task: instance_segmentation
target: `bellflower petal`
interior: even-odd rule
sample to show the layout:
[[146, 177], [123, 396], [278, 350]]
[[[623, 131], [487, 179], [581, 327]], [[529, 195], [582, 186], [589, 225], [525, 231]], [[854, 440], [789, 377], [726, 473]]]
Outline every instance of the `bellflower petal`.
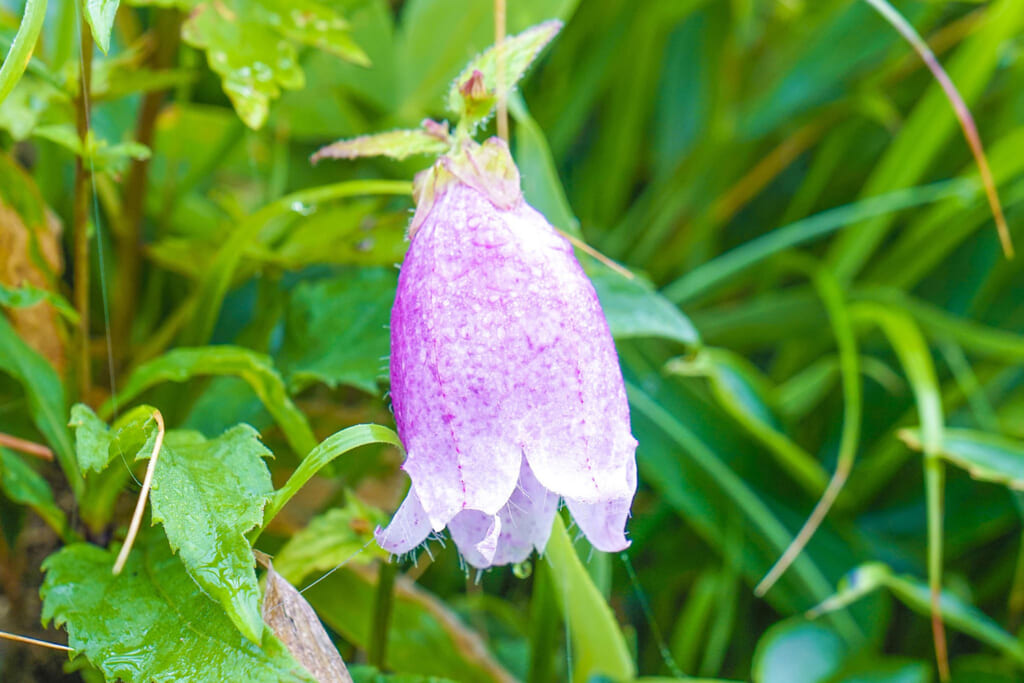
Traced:
[[635, 442], [630, 432], [628, 405], [614, 344], [593, 286], [576, 260], [570, 244], [522, 199], [518, 174], [503, 142], [490, 140], [482, 146], [470, 143], [417, 178], [417, 211], [410, 228], [411, 245], [401, 270], [391, 324], [391, 393], [397, 426], [408, 453], [404, 468], [413, 481], [410, 497], [397, 514], [416, 533], [398, 533], [395, 521], [380, 536], [392, 547], [406, 547], [414, 536], [448, 527], [463, 557], [477, 568], [520, 561], [546, 544], [560, 495], [566, 499], [583, 532], [602, 550], [620, 550], [628, 545], [623, 530], [636, 487]]
[[375, 531], [375, 537], [379, 546], [393, 554], [401, 554], [408, 553], [425, 541], [431, 531], [430, 522], [414, 489], [412, 487], [407, 496], [395, 514], [387, 528], [383, 529], [379, 528]]

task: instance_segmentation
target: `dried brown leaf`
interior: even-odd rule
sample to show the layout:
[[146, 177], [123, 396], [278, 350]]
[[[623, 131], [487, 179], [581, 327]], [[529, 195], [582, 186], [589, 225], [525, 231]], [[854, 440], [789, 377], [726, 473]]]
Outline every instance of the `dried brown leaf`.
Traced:
[[274, 570], [273, 565], [267, 560], [266, 588], [262, 608], [262, 616], [264, 621], [287, 648], [295, 659], [307, 669], [319, 683], [353, 683], [344, 663], [313, 609], [297, 590]]

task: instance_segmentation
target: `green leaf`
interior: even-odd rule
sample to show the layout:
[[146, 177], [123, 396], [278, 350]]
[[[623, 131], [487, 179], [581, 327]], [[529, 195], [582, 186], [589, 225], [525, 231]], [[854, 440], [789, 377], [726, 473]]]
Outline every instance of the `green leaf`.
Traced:
[[311, 162], [316, 163], [323, 158], [342, 159], [354, 159], [363, 157], [384, 156], [397, 160], [401, 160], [413, 155], [428, 154], [441, 154], [450, 148], [450, 142], [445, 138], [421, 129], [396, 130], [362, 136], [350, 139], [341, 140], [318, 150], [311, 158]]
[[156, 423], [153, 417], [154, 409], [149, 406], [138, 406], [120, 417], [110, 429], [89, 407], [82, 404], [72, 406], [69, 426], [75, 431], [75, 450], [78, 464], [84, 474], [103, 471], [115, 458], [121, 457], [126, 464], [134, 460], [142, 452], [150, 453], [153, 447], [152, 440], [156, 433]]
[[51, 122], [65, 118], [70, 118], [72, 114], [69, 97], [59, 87], [54, 85], [44, 78], [33, 75], [26, 75], [0, 105], [0, 129], [6, 130], [15, 141], [23, 141], [29, 138], [37, 127], [45, 122]]
[[[847, 606], [881, 588], [885, 588], [906, 605], [919, 614], [929, 617], [931, 613], [930, 589], [926, 584], [911, 576], [894, 574], [891, 568], [882, 563], [872, 562], [861, 566], [849, 573], [841, 582], [836, 593], [811, 611], [811, 615], [824, 614]], [[939, 602], [940, 613], [945, 624], [991, 646], [1020, 664], [1024, 664], [1024, 644], [1008, 633], [996, 622], [979, 610], [944, 589]]]
[[56, 504], [51, 487], [42, 476], [38, 473], [20, 456], [4, 448], [0, 448], [0, 488], [9, 500], [15, 503], [28, 506], [38, 514], [50, 527], [63, 536], [66, 532], [67, 522], [65, 514]]
[[291, 213], [308, 211], [328, 202], [360, 195], [411, 195], [413, 185], [407, 181], [367, 180], [353, 180], [297, 191], [268, 204], [244, 219], [234, 230], [218, 251], [200, 283], [195, 310], [189, 325], [183, 333], [183, 338], [190, 346], [208, 343], [222, 305], [243, 255], [248, 249], [258, 244], [260, 233], [269, 221]]
[[692, 358], [679, 358], [669, 362], [666, 371], [687, 375], [702, 375], [708, 378], [714, 396], [730, 415], [770, 450], [780, 465], [812, 495], [818, 495], [826, 488], [828, 477], [818, 461], [795, 442], [786, 434], [770, 405], [770, 398], [774, 393], [769, 382], [754, 365], [742, 357], [724, 349], [703, 348]]
[[373, 395], [378, 393], [377, 379], [386, 375], [386, 358], [389, 352], [389, 336], [388, 327], [397, 279], [394, 269], [373, 268], [369, 269], [354, 269], [329, 280], [301, 283], [290, 296], [285, 327], [285, 338], [278, 359], [292, 392], [297, 392], [317, 382], [322, 382], [333, 388], [342, 384], [354, 386]]
[[334, 508], [312, 519], [304, 529], [293, 535], [274, 557], [274, 568], [290, 583], [297, 585], [313, 572], [328, 570], [357, 559], [364, 563], [376, 558], [386, 558], [387, 554], [372, 541], [375, 528], [387, 524], [388, 518], [384, 513], [361, 502], [353, 496], [349, 498], [344, 507]]
[[[530, 28], [516, 35], [506, 38], [501, 47], [493, 46], [472, 60], [457, 77], [448, 94], [448, 108], [460, 116], [459, 125], [471, 131], [489, 117], [500, 94], [505, 94], [515, 88], [527, 70], [543, 49], [561, 29], [563, 22], [551, 20]], [[466, 85], [477, 71], [482, 75], [482, 94], [464, 92]], [[500, 58], [504, 70], [502, 86], [504, 93], [498, 93], [498, 65]]]
[[427, 676], [392, 674], [384, 674], [374, 667], [370, 666], [354, 666], [349, 669], [349, 671], [354, 683], [455, 683], [452, 679]]
[[36, 427], [53, 449], [74, 494], [78, 496], [82, 493], [83, 482], [75, 457], [71, 438], [65, 423], [66, 408], [64, 388], [59, 376], [49, 363], [20, 339], [5, 317], [0, 314], [0, 371], [11, 376], [22, 385], [28, 402], [29, 412]]
[[201, 2], [192, 11], [182, 30], [183, 39], [192, 46], [205, 50], [210, 68], [221, 77], [223, 87], [243, 122], [253, 130], [262, 127], [268, 117], [270, 101], [279, 97], [282, 88], [294, 90], [304, 86], [305, 80], [294, 41], [325, 49], [351, 62], [364, 65], [368, 63], [365, 54], [349, 38], [346, 21], [327, 5], [311, 0], [256, 0], [250, 3], [239, 0], [219, 0], [215, 2]]
[[672, 340], [691, 347], [700, 346], [701, 342], [697, 330], [686, 316], [674, 305], [654, 289], [650, 283], [638, 275], [631, 279], [602, 264], [588, 260], [586, 270], [596, 290], [613, 336], [617, 339], [638, 338], [660, 338]]
[[603, 675], [616, 680], [627, 680], [635, 676], [636, 670], [634, 662], [613, 612], [594, 584], [576, 552], [560, 517], [556, 516], [551, 536], [544, 551], [543, 560], [548, 566], [555, 588], [555, 594], [571, 637], [574, 664], [573, 681], [584, 682], [596, 675]]
[[111, 144], [105, 139], [97, 138], [91, 129], [83, 143], [74, 127], [70, 124], [56, 124], [36, 127], [33, 131], [33, 136], [51, 141], [63, 147], [92, 165], [92, 170], [96, 172], [122, 172], [126, 167], [129, 160], [141, 160], [150, 158], [150, 148], [136, 142], [130, 142]]
[[[171, 548], [176, 551], [189, 574], [205, 592], [220, 603], [230, 619], [247, 638], [259, 644], [263, 628], [259, 605], [260, 595], [251, 547], [244, 533], [260, 524], [263, 510], [273, 491], [269, 470], [262, 459], [273, 456], [260, 441], [258, 433], [248, 425], [239, 425], [213, 440], [207, 440], [195, 432], [168, 431], [155, 469], [151, 494], [152, 520], [163, 524]], [[147, 459], [151, 454], [143, 448], [137, 459]]]
[[931, 203], [951, 197], [970, 195], [979, 184], [969, 179], [956, 179], [878, 195], [816, 214], [779, 228], [741, 245], [688, 272], [664, 288], [664, 295], [676, 304], [707, 295], [730, 281], [739, 273], [773, 255], [839, 230], [857, 221], [879, 216], [887, 216], [904, 209]]
[[281, 643], [264, 627], [258, 644], [242, 639], [219, 605], [206, 596], [187, 573], [178, 557], [172, 555], [162, 534], [154, 530], [141, 536], [122, 573], [113, 576], [114, 552], [83, 543], [67, 546], [44, 561], [45, 578], [41, 589], [44, 622], [52, 621], [68, 631], [68, 643], [74, 652], [84, 654], [110, 681], [171, 683], [184, 680], [206, 683], [232, 681], [312, 683], [312, 679], [293, 659]]
[[41, 302], [49, 302], [69, 323], [76, 324], [79, 318], [78, 314], [65, 298], [54, 292], [36, 287], [28, 282], [17, 288], [0, 283], [0, 306], [11, 308], [25, 308], [34, 306]]
[[42, 28], [43, 22], [46, 15], [47, 0], [27, 0], [23, 16], [18, 26], [18, 30], [0, 69], [0, 104], [4, 101], [18, 82], [29, 63], [31, 55]]
[[[1001, 484], [1017, 490], [1024, 490], [1024, 446], [1021, 442], [998, 435], [970, 429], [945, 428], [943, 432], [941, 445], [937, 453], [949, 462], [965, 470], [975, 479]], [[922, 447], [920, 429], [902, 429], [899, 435], [909, 447], [921, 451]]]
[[119, 5], [119, 0], [84, 0], [84, 15], [96, 42], [105, 55], [109, 51], [110, 38], [116, 13]]
[[268, 506], [264, 517], [263, 526], [266, 526], [287, 503], [318, 471], [336, 458], [360, 446], [375, 443], [389, 444], [401, 449], [402, 445], [396, 433], [387, 427], [371, 424], [363, 424], [346, 428], [328, 437], [309, 453], [285, 484], [274, 493], [273, 499]]
[[269, 357], [241, 347], [224, 345], [207, 347], [175, 349], [136, 368], [117, 396], [107, 401], [99, 411], [101, 416], [110, 416], [114, 405], [125, 405], [152, 387], [163, 382], [185, 382], [194, 377], [207, 375], [239, 377], [249, 385], [278, 424], [295, 453], [302, 457], [316, 446], [316, 440], [306, 419], [290, 399], [283, 381]]
[[760, 639], [754, 654], [753, 683], [931, 683], [930, 667], [921, 662], [885, 657], [861, 657], [833, 631], [824, 625], [794, 618], [776, 624], [767, 630]]
[[753, 683], [827, 683], [841, 668], [848, 653], [848, 647], [840, 636], [825, 626], [800, 620], [777, 623], [760, 638], [754, 655], [753, 672]]
[[576, 237], [582, 237], [578, 221], [569, 204], [549, 146], [542, 130], [527, 109], [522, 97], [515, 95], [509, 99], [509, 110], [517, 124], [514, 140], [514, 157], [520, 173], [523, 193], [528, 203], [542, 213], [552, 225]]

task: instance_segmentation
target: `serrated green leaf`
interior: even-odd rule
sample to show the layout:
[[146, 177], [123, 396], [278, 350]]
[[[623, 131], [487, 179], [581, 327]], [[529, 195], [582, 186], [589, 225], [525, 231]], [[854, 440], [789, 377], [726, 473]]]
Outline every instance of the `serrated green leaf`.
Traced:
[[327, 6], [312, 0], [301, 0], [297, 3], [280, 0], [256, 0], [250, 3], [237, 0], [225, 0], [216, 2], [201, 2], [192, 11], [182, 30], [182, 36], [189, 45], [205, 50], [210, 68], [221, 77], [223, 88], [244, 123], [255, 130], [263, 126], [268, 116], [270, 101], [280, 96], [281, 88], [294, 90], [303, 87], [305, 80], [293, 40], [321, 48], [357, 64], [368, 64], [365, 53], [351, 41], [345, 20]]
[[29, 412], [36, 427], [53, 449], [75, 495], [81, 495], [83, 482], [75, 457], [71, 438], [65, 423], [66, 409], [64, 387], [55, 370], [44, 358], [28, 346], [16, 333], [4, 316], [0, 314], [0, 371], [12, 377], [23, 386], [28, 402]]
[[156, 424], [153, 418], [154, 409], [148, 406], [139, 406], [124, 414], [109, 428], [89, 407], [82, 404], [72, 406], [69, 425], [75, 432], [75, 450], [78, 464], [83, 473], [103, 471], [116, 457], [124, 458], [125, 463], [134, 461], [140, 452], [151, 452], [153, 445], [151, 441], [156, 432]]
[[285, 339], [278, 359], [292, 392], [298, 392], [316, 382], [322, 382], [333, 388], [342, 384], [354, 386], [371, 394], [378, 394], [377, 378], [386, 375], [386, 358], [389, 352], [389, 337], [388, 326], [397, 280], [394, 269], [374, 268], [353, 270], [329, 280], [299, 285], [290, 297], [285, 328]]
[[119, 5], [119, 0], [85, 0], [83, 9], [85, 18], [91, 30], [94, 40], [105, 55], [109, 50], [110, 38], [116, 13]]
[[258, 644], [242, 639], [219, 605], [206, 596], [187, 573], [178, 557], [172, 555], [162, 533], [152, 530], [141, 536], [120, 576], [112, 573], [115, 553], [87, 544], [73, 544], [48, 557], [43, 566], [46, 575], [41, 589], [44, 622], [51, 621], [67, 630], [69, 645], [75, 653], [81, 653], [109, 679], [131, 683], [192, 681], [196, 683], [218, 683], [232, 681], [312, 683], [312, 679], [294, 660], [280, 642], [264, 627]]
[[333, 9], [331, 5], [311, 0], [256, 0], [241, 6], [252, 12], [253, 17], [265, 24], [273, 27], [283, 35], [297, 42], [318, 48], [360, 66], [369, 66], [370, 62], [366, 54], [351, 38], [349, 23]]
[[422, 129], [396, 130], [362, 136], [350, 139], [341, 140], [318, 150], [311, 158], [313, 164], [324, 158], [343, 159], [352, 159], [364, 157], [384, 156], [399, 160], [415, 155], [424, 154], [441, 154], [449, 148], [450, 143], [445, 140]]
[[0, 447], [0, 487], [7, 498], [16, 503], [30, 507], [52, 528], [60, 534], [64, 534], [67, 524], [65, 514], [56, 504], [51, 487], [42, 476], [33, 469], [25, 460], [15, 453]]
[[[1024, 446], [1021, 442], [994, 434], [968, 429], [946, 428], [943, 432], [938, 455], [952, 464], [965, 470], [975, 479], [1001, 484], [1017, 490], [1024, 490]], [[922, 450], [921, 434], [919, 428], [901, 430], [899, 435], [908, 446], [916, 450]]]
[[252, 389], [280, 427], [293, 450], [300, 456], [304, 456], [318, 444], [305, 417], [289, 398], [284, 383], [269, 357], [242, 347], [223, 345], [206, 347], [175, 349], [136, 368], [117, 396], [108, 401], [100, 410], [100, 415], [109, 416], [116, 404], [125, 405], [148, 389], [163, 382], [184, 382], [196, 376], [233, 376], [244, 380]]
[[281, 89], [300, 89], [305, 83], [295, 47], [266, 26], [251, 20], [222, 4], [204, 3], [195, 8], [183, 26], [182, 36], [188, 44], [206, 51], [210, 68], [221, 77], [223, 88], [243, 122], [252, 129], [260, 129], [268, 117], [270, 101], [280, 96]]
[[[498, 62], [500, 57], [503, 63], [503, 90], [507, 93], [514, 88], [543, 49], [561, 29], [563, 22], [552, 20], [537, 25], [504, 40], [500, 50], [494, 45], [472, 60], [455, 80], [448, 94], [448, 105], [450, 110], [460, 115], [459, 125], [471, 131], [491, 115], [498, 96]], [[482, 74], [484, 94], [482, 98], [463, 94], [462, 88], [477, 70]]]
[[[231, 620], [244, 635], [254, 642], [260, 642], [263, 626], [259, 606], [260, 595], [251, 547], [245, 536], [246, 532], [260, 523], [263, 510], [273, 491], [269, 470], [262, 459], [273, 456], [260, 441], [258, 433], [248, 425], [239, 425], [213, 440], [207, 440], [195, 432], [173, 431], [167, 433], [154, 474], [151, 494], [152, 520], [163, 524], [170, 545], [178, 554], [187, 572], [205, 592], [219, 602]], [[143, 449], [137, 459], [147, 459], [151, 454]]]
[[334, 508], [312, 519], [305, 529], [295, 534], [274, 557], [274, 568], [291, 583], [297, 585], [313, 572], [328, 570], [358, 558], [362, 562], [368, 562], [375, 558], [384, 558], [388, 555], [373, 542], [373, 532], [378, 526], [387, 524], [388, 518], [384, 513], [361, 502], [356, 497], [351, 497], [343, 508]]

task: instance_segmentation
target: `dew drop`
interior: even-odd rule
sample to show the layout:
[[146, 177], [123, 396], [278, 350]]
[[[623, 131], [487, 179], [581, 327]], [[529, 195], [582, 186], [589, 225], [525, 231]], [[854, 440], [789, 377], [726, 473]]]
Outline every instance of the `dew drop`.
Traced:
[[312, 214], [316, 211], [316, 207], [299, 201], [293, 201], [290, 206], [290, 210], [303, 216], [308, 216]]
[[514, 576], [520, 579], [525, 579], [531, 576], [533, 570], [531, 561], [527, 560], [521, 561], [523, 562], [515, 563], [512, 567], [512, 571]]

